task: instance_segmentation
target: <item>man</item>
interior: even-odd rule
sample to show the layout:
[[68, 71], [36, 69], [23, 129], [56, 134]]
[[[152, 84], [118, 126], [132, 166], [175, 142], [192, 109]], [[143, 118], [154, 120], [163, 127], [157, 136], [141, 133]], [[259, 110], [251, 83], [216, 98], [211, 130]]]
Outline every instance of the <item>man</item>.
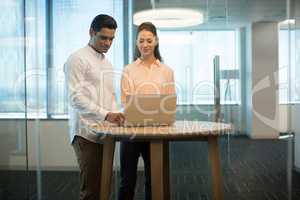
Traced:
[[88, 45], [72, 54], [68, 59], [65, 65], [66, 74], [68, 86], [70, 110], [69, 108], [70, 120], [69, 119], [71, 142], [77, 158], [80, 170], [80, 200], [99, 200], [100, 188], [101, 165], [102, 159], [102, 145], [96, 134], [89, 130], [88, 126], [106, 120], [112, 123], [121, 124], [124, 120], [123, 114], [117, 112], [117, 108], [114, 95], [113, 76], [113, 68], [111, 64], [106, 58], [104, 54], [108, 51], [113, 41], [117, 25], [116, 21], [110, 16], [106, 15], [98, 15], [92, 21], [89, 32], [90, 38]]

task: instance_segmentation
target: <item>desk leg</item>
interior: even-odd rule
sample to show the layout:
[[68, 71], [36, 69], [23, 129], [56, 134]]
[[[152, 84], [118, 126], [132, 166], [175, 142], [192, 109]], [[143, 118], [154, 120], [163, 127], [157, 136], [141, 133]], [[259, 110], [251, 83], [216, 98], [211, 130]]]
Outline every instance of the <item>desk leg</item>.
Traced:
[[151, 163], [151, 184], [152, 200], [169, 200], [170, 198], [170, 190], [169, 165], [169, 143], [166, 141], [151, 141], [150, 147]]
[[223, 185], [221, 169], [219, 152], [218, 145], [218, 137], [216, 136], [209, 136], [208, 138], [209, 150], [209, 154], [211, 166], [212, 175], [213, 193], [213, 200], [223, 200], [224, 198], [223, 189]]
[[113, 168], [113, 162], [115, 145], [115, 141], [111, 140], [110, 141], [106, 141], [103, 145], [102, 167], [101, 175], [100, 194], [100, 199], [103, 200], [108, 200], [110, 199], [111, 185], [112, 176]]

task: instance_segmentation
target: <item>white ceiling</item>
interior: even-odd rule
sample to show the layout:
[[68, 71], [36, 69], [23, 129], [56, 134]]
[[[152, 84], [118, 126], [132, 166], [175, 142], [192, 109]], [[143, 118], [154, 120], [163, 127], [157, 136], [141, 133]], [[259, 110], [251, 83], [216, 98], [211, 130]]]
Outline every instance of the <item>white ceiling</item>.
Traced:
[[[264, 21], [281, 21], [286, 19], [286, 8], [287, 0], [155, 0], [155, 8], [162, 8], [171, 7], [188, 8], [197, 9], [203, 12], [205, 17], [205, 22], [197, 27], [193, 27], [193, 29], [218, 29], [235, 28], [244, 26], [249, 24], [253, 22]], [[151, 0], [133, 0], [133, 6], [134, 12], [141, 10], [147, 9], [151, 8]]]

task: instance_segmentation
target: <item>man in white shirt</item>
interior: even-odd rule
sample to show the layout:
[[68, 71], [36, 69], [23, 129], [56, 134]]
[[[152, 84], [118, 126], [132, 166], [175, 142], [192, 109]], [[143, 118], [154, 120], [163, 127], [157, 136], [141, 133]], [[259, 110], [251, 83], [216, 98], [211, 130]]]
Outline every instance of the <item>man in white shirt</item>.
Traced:
[[110, 16], [106, 15], [98, 15], [92, 21], [89, 32], [90, 38], [88, 45], [72, 54], [68, 59], [65, 65], [65, 69], [68, 86], [69, 108], [69, 113], [70, 117], [69, 121], [71, 142], [77, 158], [80, 170], [80, 177], [81, 181], [80, 188], [80, 200], [100, 200], [100, 182], [102, 155], [103, 148], [97, 135], [89, 129], [89, 125], [97, 123], [106, 120], [112, 123], [121, 124], [124, 120], [123, 114], [117, 111], [114, 93], [113, 76], [113, 68], [111, 64], [106, 58], [104, 54], [108, 51], [113, 41], [117, 25], [116, 21]]

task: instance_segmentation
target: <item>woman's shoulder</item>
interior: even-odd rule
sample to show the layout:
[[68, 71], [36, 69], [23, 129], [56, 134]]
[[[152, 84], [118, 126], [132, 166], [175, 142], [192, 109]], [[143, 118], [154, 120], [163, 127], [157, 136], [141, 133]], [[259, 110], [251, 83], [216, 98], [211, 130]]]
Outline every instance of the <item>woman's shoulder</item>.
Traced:
[[137, 67], [140, 63], [141, 62], [138, 58], [137, 60], [135, 60], [130, 63], [126, 65], [125, 65], [124, 69], [129, 69]]
[[126, 65], [125, 64], [123, 71], [126, 72], [130, 71], [136, 68], [137, 66], [137, 65], [136, 61], [134, 61], [130, 63]]
[[160, 66], [165, 70], [169, 72], [173, 72], [173, 69], [168, 65], [164, 63], [160, 62]]
[[135, 64], [134, 63], [130, 63], [124, 66], [124, 70], [128, 70], [134, 68], [135, 66]]

